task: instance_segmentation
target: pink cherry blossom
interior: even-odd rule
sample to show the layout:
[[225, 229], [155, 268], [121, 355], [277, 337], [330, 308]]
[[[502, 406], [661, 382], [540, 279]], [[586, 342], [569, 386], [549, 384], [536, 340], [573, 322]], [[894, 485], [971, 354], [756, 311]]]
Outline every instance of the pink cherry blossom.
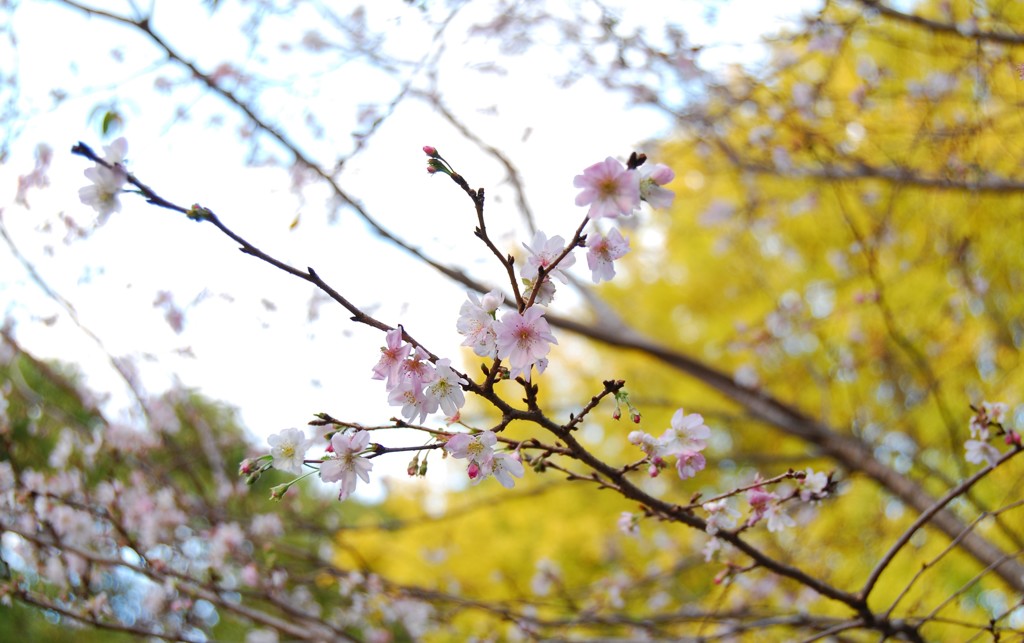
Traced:
[[[423, 422], [428, 414], [433, 412], [429, 406], [430, 402], [424, 393], [422, 385], [418, 385], [410, 378], [401, 379], [400, 384], [389, 392], [388, 403], [392, 406], [400, 406], [402, 416], [411, 422]], [[437, 409], [436, 405], [433, 410]]]
[[324, 482], [332, 482], [341, 481], [341, 489], [339, 495], [339, 500], [344, 500], [354, 492], [359, 479], [369, 483], [369, 473], [372, 469], [373, 463], [359, 455], [367, 448], [369, 441], [369, 432], [360, 430], [350, 434], [335, 433], [331, 439], [331, 444], [335, 457], [324, 461], [321, 465], [320, 476]]
[[756, 486], [753, 487], [746, 492], [747, 499], [751, 506], [752, 511], [751, 515], [748, 519], [747, 524], [752, 525], [756, 524], [766, 513], [770, 504], [778, 498], [775, 494], [764, 489], [760, 484], [761, 480], [760, 476], [756, 476], [754, 482]]
[[624, 534], [628, 536], [635, 537], [639, 536], [639, 521], [637, 516], [630, 512], [621, 512], [617, 524], [618, 529]]
[[700, 452], [694, 451], [684, 451], [677, 454], [677, 459], [676, 466], [680, 479], [685, 480], [693, 477], [706, 467], [706, 459]]
[[966, 454], [965, 458], [968, 462], [976, 464], [994, 465], [998, 460], [1001, 454], [996, 448], [987, 442], [980, 440], [966, 440], [965, 445]]
[[513, 477], [522, 478], [525, 469], [517, 456], [505, 453], [495, 453], [493, 449], [497, 442], [496, 434], [490, 430], [475, 434], [454, 434], [446, 443], [444, 448], [455, 458], [468, 459], [467, 474], [472, 484], [476, 484], [493, 475], [505, 488], [512, 488], [514, 484]]
[[[706, 441], [710, 436], [710, 429], [704, 424], [703, 417], [699, 414], [685, 414], [681, 407], [674, 414], [671, 420], [671, 427], [663, 439], [673, 441], [672, 448], [681, 450], [696, 451], [704, 450]], [[672, 433], [671, 438], [668, 432]]]
[[771, 532], [777, 532], [795, 525], [795, 520], [785, 512], [784, 508], [777, 502], [769, 505], [764, 514], [767, 519], [767, 529]]
[[530, 253], [521, 271], [521, 275], [524, 279], [532, 281], [538, 278], [540, 268], [550, 269], [549, 275], [565, 284], [569, 281], [561, 269], [571, 267], [575, 262], [575, 256], [570, 254], [560, 261], [557, 266], [552, 269], [551, 267], [565, 249], [565, 240], [558, 235], [548, 239], [544, 232], [538, 230], [535, 233], [530, 245], [523, 244]]
[[429, 355], [424, 349], [417, 347], [410, 358], [402, 361], [399, 367], [399, 386], [404, 386], [407, 381], [412, 389], [422, 390], [423, 386], [431, 382], [436, 378], [436, 374], [434, 366], [429, 360]]
[[497, 352], [496, 344], [495, 317], [496, 311], [503, 301], [503, 295], [497, 290], [493, 290], [481, 300], [472, 292], [467, 293], [468, 300], [462, 304], [456, 326], [458, 332], [466, 338], [461, 345], [472, 347], [475, 354], [481, 357], [495, 357]]
[[591, 219], [603, 217], [614, 217], [631, 214], [640, 205], [639, 175], [634, 171], [627, 170], [619, 161], [609, 157], [603, 161], [590, 166], [574, 178], [574, 186], [584, 190], [575, 198], [575, 204], [579, 206], [590, 205], [587, 216]]
[[624, 256], [630, 249], [628, 239], [624, 239], [617, 228], [613, 228], [606, 237], [596, 233], [588, 234], [587, 243], [588, 252], [587, 257], [588, 266], [592, 272], [592, 279], [595, 284], [603, 280], [610, 281], [615, 275], [613, 261]]
[[522, 478], [524, 474], [524, 467], [518, 458], [511, 454], [507, 453], [495, 453], [484, 468], [485, 478], [487, 474], [494, 476], [502, 486], [509, 489], [514, 487], [514, 482], [513, 477]]
[[556, 338], [551, 334], [549, 325], [543, 316], [543, 311], [537, 307], [531, 307], [523, 313], [512, 311], [505, 313], [497, 326], [497, 339], [498, 357], [502, 359], [508, 358], [512, 377], [522, 376], [529, 378], [531, 367], [548, 354], [551, 344], [557, 344]]
[[444, 358], [437, 361], [435, 368], [436, 378], [426, 386], [424, 393], [427, 403], [427, 407], [432, 414], [439, 407], [446, 416], [454, 416], [465, 403], [465, 398], [462, 388], [463, 381], [453, 370], [450, 365], [450, 359]]
[[[546, 306], [550, 304], [553, 300], [556, 289], [554, 282], [548, 279], [544, 279], [541, 283], [534, 301], [535, 304]], [[527, 287], [523, 295], [525, 299], [530, 300], [533, 296], [534, 291], [537, 285], [535, 281], [526, 280]]]
[[639, 176], [639, 189], [640, 199], [649, 203], [653, 208], [666, 209], [670, 207], [674, 200], [674, 192], [660, 186], [667, 184], [675, 177], [674, 171], [662, 164], [646, 164], [638, 168]]
[[1004, 403], [993, 403], [985, 401], [980, 404], [976, 413], [971, 419], [969, 427], [971, 436], [983, 441], [988, 439], [989, 435], [989, 426], [993, 424], [997, 424], [1001, 425], [1004, 420], [1009, 407]]
[[728, 530], [735, 527], [739, 512], [729, 506], [726, 499], [708, 502], [701, 506], [708, 513], [708, 517], [706, 521], [706, 532], [713, 536], [721, 530]]
[[467, 459], [472, 462], [481, 463], [491, 459], [494, 446], [497, 442], [497, 435], [492, 431], [485, 431], [475, 434], [457, 433], [449, 438], [445, 444], [445, 450], [454, 457], [460, 459]]
[[386, 346], [381, 348], [382, 356], [374, 367], [372, 378], [385, 380], [388, 391], [392, 389], [398, 384], [399, 369], [411, 352], [412, 346], [408, 344], [404, 344], [402, 338], [403, 332], [401, 326], [386, 333]]
[[800, 482], [800, 498], [805, 502], [822, 499], [826, 496], [826, 490], [828, 483], [828, 476], [822, 472], [814, 472], [812, 468], [807, 468], [805, 477]]

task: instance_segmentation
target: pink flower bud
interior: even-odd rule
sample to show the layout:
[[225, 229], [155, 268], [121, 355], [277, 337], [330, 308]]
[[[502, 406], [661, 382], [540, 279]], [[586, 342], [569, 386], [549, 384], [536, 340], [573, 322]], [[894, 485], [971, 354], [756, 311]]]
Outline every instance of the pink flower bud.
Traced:
[[425, 154], [432, 158], [436, 158], [438, 154], [437, 149], [432, 146], [425, 146], [422, 148]]
[[619, 420], [621, 417], [621, 411], [617, 406], [613, 412], [612, 417], [615, 420]]
[[467, 469], [468, 476], [471, 480], [477, 478], [480, 474], [480, 469], [476, 462], [471, 462]]
[[640, 412], [636, 411], [632, 411], [634, 412], [631, 412], [631, 419], [634, 423], [639, 424], [641, 420]]
[[1007, 432], [1005, 437], [1005, 441], [1007, 445], [1015, 445], [1018, 447], [1022, 446], [1022, 439], [1021, 434], [1016, 431], [1011, 430]]

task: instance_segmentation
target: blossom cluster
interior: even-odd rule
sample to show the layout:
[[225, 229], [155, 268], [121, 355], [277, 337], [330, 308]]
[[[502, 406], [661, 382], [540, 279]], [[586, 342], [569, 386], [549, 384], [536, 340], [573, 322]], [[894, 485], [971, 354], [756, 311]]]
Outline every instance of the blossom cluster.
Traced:
[[[830, 475], [808, 468], [803, 472], [791, 473], [798, 485], [787, 493], [768, 489], [768, 485], [758, 475], [744, 494], [749, 505], [749, 515], [743, 524], [744, 528], [752, 527], [763, 520], [770, 532], [778, 532], [796, 525], [796, 521], [785, 507], [787, 502], [798, 500], [806, 505], [825, 499], [830, 493], [832, 481]], [[705, 559], [709, 561], [726, 546], [720, 536], [720, 532], [732, 530], [738, 526], [740, 512], [730, 504], [729, 498], [723, 497], [703, 503], [700, 507], [707, 513], [705, 530], [710, 538], [704, 548]]]
[[[614, 262], [629, 253], [629, 240], [615, 227], [602, 231], [599, 221], [629, 216], [640, 210], [643, 201], [655, 208], [669, 208], [675, 195], [664, 186], [674, 178], [674, 171], [662, 164], [645, 164], [646, 157], [634, 154], [627, 165], [611, 157], [585, 168], [572, 182], [580, 191], [575, 200], [577, 206], [588, 207], [584, 221], [592, 226], [584, 235], [582, 225], [570, 241], [538, 231], [524, 247], [528, 255], [517, 265], [524, 288], [521, 296], [514, 282], [515, 300], [504, 313], [505, 297], [497, 288], [481, 297], [471, 291], [460, 309], [456, 325], [465, 345], [480, 357], [507, 362], [497, 373], [529, 382], [535, 369], [539, 375], [547, 368], [549, 351], [558, 343], [542, 309], [553, 301], [557, 282], [569, 283], [566, 271], [576, 263], [575, 248], [587, 247], [587, 263], [594, 283], [611, 280], [616, 274]], [[389, 400], [407, 421], [421, 423], [439, 410], [452, 419], [458, 418], [470, 383], [452, 367], [449, 358], [437, 359], [422, 347], [405, 341], [401, 326], [387, 332], [380, 358], [372, 370], [373, 379], [384, 380]], [[360, 480], [368, 482], [372, 464], [366, 455], [385, 452], [369, 448], [369, 434], [365, 431], [337, 431], [330, 435], [325, 455], [318, 459], [307, 459], [307, 452], [314, 443], [298, 429], [289, 428], [268, 437], [270, 453], [242, 461], [239, 471], [250, 485], [270, 468], [303, 477], [317, 471], [324, 482], [341, 482], [340, 499], [349, 497]], [[701, 452], [708, 431], [697, 414], [684, 417], [679, 413], [670, 432], [658, 440], [636, 432], [629, 437], [647, 451], [655, 474], [667, 456], [674, 456], [681, 478], [691, 477], [706, 466]], [[467, 473], [473, 484], [491, 476], [509, 488], [524, 473], [520, 456], [494, 452], [495, 433], [486, 432], [452, 435], [444, 440], [444, 449], [454, 457], [468, 459]], [[125, 168], [127, 142], [121, 137], [104, 148], [104, 157], [84, 173], [91, 183], [80, 190], [80, 201], [98, 211], [102, 219], [121, 209], [119, 198], [131, 178]], [[476, 195], [433, 147], [426, 146], [429, 172], [447, 174], [472, 195]], [[619, 415], [619, 402], [625, 400], [634, 422], [639, 422], [639, 411], [617, 392], [615, 417]], [[271, 497], [280, 498], [294, 482], [274, 487]]]
[[704, 423], [703, 417], [699, 414], [686, 414], [681, 407], [673, 415], [669, 428], [658, 438], [639, 430], [631, 432], [628, 437], [629, 442], [641, 448], [646, 455], [649, 463], [648, 473], [655, 478], [667, 465], [666, 458], [675, 458], [677, 471], [680, 478], [685, 480], [693, 477], [706, 467], [706, 460], [702, 452], [706, 447], [706, 441], [710, 436], [710, 429]]
[[1001, 402], [993, 403], [987, 401], [980, 404], [977, 408], [969, 423], [969, 432], [971, 437], [965, 441], [965, 458], [969, 463], [977, 464], [994, 465], [1002, 455], [999, 449], [990, 442], [993, 437], [1002, 436], [1005, 444], [1018, 449], [1022, 446], [1021, 434], [1016, 430], [1005, 428], [1004, 423], [1009, 409], [1007, 405]]
[[[456, 329], [477, 356], [508, 363], [502, 370], [509, 376], [529, 381], [535, 368], [538, 374], [545, 371], [551, 346], [558, 343], [541, 308], [550, 304], [555, 294], [554, 280], [568, 284], [567, 270], [575, 264], [574, 248], [586, 244], [588, 266], [595, 284], [615, 277], [614, 261], [628, 253], [629, 241], [614, 227], [606, 233], [596, 229], [567, 243], [563, 237], [538, 231], [524, 248], [528, 252], [518, 272], [525, 287], [522, 300], [501, 313], [506, 298], [498, 288], [481, 297], [469, 291], [456, 320]], [[387, 332], [380, 356], [372, 371], [372, 379], [384, 380], [389, 400], [407, 421], [421, 423], [439, 410], [454, 422], [465, 403], [464, 390], [469, 384], [447, 358], [436, 359], [420, 346], [405, 341], [401, 325]], [[379, 452], [370, 447], [368, 431], [331, 433], [324, 457], [307, 460], [306, 453], [315, 442], [293, 427], [268, 437], [269, 454], [242, 462], [240, 472], [251, 485], [269, 467], [297, 475], [316, 471], [323, 482], [341, 482], [339, 499], [350, 497], [360, 480], [368, 483], [373, 464], [366, 456]], [[675, 174], [665, 165], [644, 166], [642, 161], [632, 157], [628, 168], [612, 157], [588, 167], [574, 179], [574, 185], [582, 190], [575, 200], [578, 206], [588, 206], [587, 221], [628, 216], [639, 210], [642, 200], [657, 208], [671, 205], [673, 193], [663, 187]], [[472, 433], [444, 434], [443, 447], [451, 457], [467, 460], [467, 476], [473, 485], [491, 476], [509, 488], [525, 471], [519, 454], [495, 452], [498, 437], [492, 430]], [[673, 419], [672, 435], [655, 440], [649, 436], [640, 439], [649, 453], [655, 473], [667, 455], [676, 457], [681, 478], [692, 477], [706, 465], [701, 452], [708, 431], [699, 415], [681, 416]], [[83, 191], [83, 201], [116, 209], [116, 176], [126, 148], [121, 141], [107, 149], [107, 160], [115, 170], [98, 165], [89, 175], [95, 183]], [[427, 170], [461, 179], [433, 147], [423, 148], [430, 159]], [[624, 391], [616, 392], [616, 417], [624, 400], [635, 423], [641, 418]], [[294, 481], [274, 488], [270, 495], [280, 499]], [[408, 469], [413, 476], [426, 469], [416, 458]]]
[[386, 333], [386, 346], [381, 348], [381, 357], [373, 369], [372, 379], [384, 380], [389, 393], [388, 402], [393, 406], [401, 406], [401, 413], [407, 420], [421, 422], [430, 414], [440, 409], [448, 416], [455, 416], [466, 402], [462, 387], [465, 380], [452, 369], [449, 358], [439, 359], [432, 364], [426, 351], [403, 341], [403, 329], [399, 327]]
[[524, 473], [524, 468], [518, 454], [494, 452], [494, 447], [497, 442], [497, 435], [492, 431], [484, 431], [473, 435], [462, 433], [451, 435], [445, 443], [444, 449], [455, 458], [468, 460], [467, 474], [472, 484], [477, 484], [484, 479], [492, 475], [506, 488], [512, 488], [514, 484], [513, 477], [521, 478]]
[[550, 344], [558, 344], [540, 308], [530, 307], [521, 313], [514, 310], [505, 312], [499, 321], [497, 311], [504, 298], [496, 289], [480, 299], [473, 293], [468, 293], [468, 300], [462, 304], [456, 326], [459, 333], [465, 337], [462, 345], [471, 347], [478, 356], [508, 360], [511, 378], [522, 376], [530, 380], [531, 370], [535, 365], [539, 373], [545, 371]]

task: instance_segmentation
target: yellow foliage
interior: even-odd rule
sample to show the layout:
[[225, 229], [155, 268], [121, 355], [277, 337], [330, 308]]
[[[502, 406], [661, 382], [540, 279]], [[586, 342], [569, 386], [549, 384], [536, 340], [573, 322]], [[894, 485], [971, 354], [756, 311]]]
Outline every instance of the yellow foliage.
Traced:
[[[617, 280], [602, 289], [608, 305], [639, 332], [743, 380], [839, 431], [865, 441], [877, 459], [938, 497], [979, 468], [963, 459], [971, 406], [985, 400], [1020, 401], [1024, 383], [1019, 350], [1024, 337], [1024, 205], [1017, 187], [999, 187], [1022, 179], [1021, 88], [1012, 66], [1019, 50], [833, 5], [822, 22], [839, 25], [841, 43], [832, 54], [814, 50], [803, 35], [776, 44], [774, 58], [789, 61], [763, 82], [736, 82], [707, 97], [705, 122], [664, 143], [653, 160], [675, 168], [676, 203], [672, 211], [643, 218]], [[750, 562], [737, 555], [705, 565], [700, 550], [707, 538], [691, 529], [641, 519], [641, 536], [634, 540], [614, 530], [620, 512], [637, 510], [617, 495], [551, 472], [532, 474], [510, 494], [492, 482], [451, 495], [448, 516], [424, 517], [421, 498], [411, 491], [389, 498], [384, 510], [407, 525], [400, 530], [356, 529], [339, 533], [340, 551], [358, 551], [359, 558], [345, 561], [401, 582], [517, 609], [530, 603], [541, 620], [608, 612], [624, 618], [604, 630], [578, 625], [577, 634], [713, 632], [680, 618], [681, 629], [642, 621], [667, 605], [716, 612], [741, 592], [768, 614], [798, 604], [818, 615], [851, 616], [847, 607], [757, 569], [716, 586], [724, 561], [741, 566]], [[706, 497], [791, 469], [834, 470], [835, 464], [811, 444], [758, 421], [710, 387], [646, 356], [591, 345], [555, 352], [551, 370], [579, 376], [559, 379], [556, 418], [578, 409], [610, 378], [623, 378], [643, 414], [642, 429], [660, 435], [676, 407], [704, 414], [713, 431], [708, 471], [684, 483], [670, 470], [650, 483], [660, 496], [683, 505], [697, 492]], [[850, 593], [859, 591], [871, 571], [918, 516], [866, 477], [839, 470], [840, 492], [788, 532], [767, 533], [762, 524], [749, 534], [749, 541], [781, 560]], [[952, 623], [983, 625], [1016, 599], [962, 551], [945, 554], [951, 538], [926, 527], [893, 559], [871, 596], [870, 607], [910, 619], [939, 616], [922, 630], [930, 640], [959, 640], [972, 631]], [[1021, 499], [1020, 463], [1012, 461], [951, 506], [966, 523]], [[631, 426], [611, 422], [604, 406], [585, 425], [595, 437], [586, 445], [617, 466], [639, 459], [639, 452], [624, 439]], [[980, 522], [977, 531], [1011, 553], [1022, 549], [1020, 508]], [[494, 611], [455, 609], [452, 632], [480, 632], [505, 617]], [[1024, 4], [1003, 3], [997, 22], [980, 21], [979, 28], [1024, 33]], [[530, 588], [544, 559], [556, 563], [565, 595]], [[922, 4], [921, 16], [966, 15], [967, 2]], [[607, 579], [621, 579], [621, 597], [610, 596]], [[541, 378], [542, 406], [552, 405]]]

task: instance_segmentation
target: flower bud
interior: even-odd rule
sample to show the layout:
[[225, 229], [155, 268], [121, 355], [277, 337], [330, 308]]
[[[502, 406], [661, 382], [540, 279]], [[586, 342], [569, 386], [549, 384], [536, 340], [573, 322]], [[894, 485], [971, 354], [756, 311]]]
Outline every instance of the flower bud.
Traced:
[[437, 149], [432, 146], [424, 146], [422, 149], [425, 154], [432, 158], [436, 158], [438, 155]]

